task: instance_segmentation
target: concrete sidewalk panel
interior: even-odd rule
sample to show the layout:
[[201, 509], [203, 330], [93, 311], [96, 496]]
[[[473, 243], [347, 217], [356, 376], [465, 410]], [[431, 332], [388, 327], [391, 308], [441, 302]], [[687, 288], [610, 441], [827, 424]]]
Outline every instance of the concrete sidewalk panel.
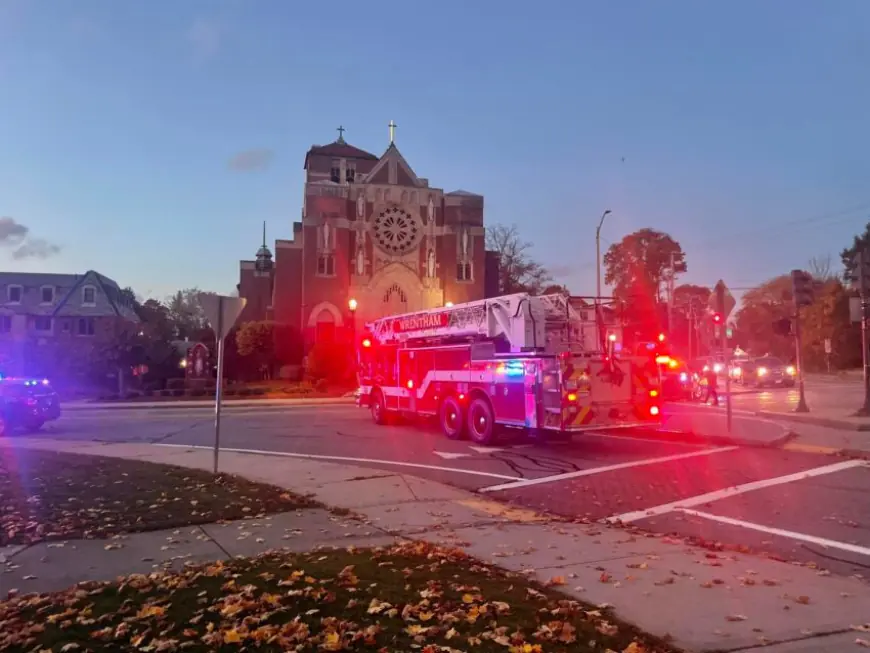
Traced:
[[866, 621], [865, 599], [869, 589], [854, 578], [822, 577], [813, 569], [737, 554], [717, 554], [690, 547], [677, 540], [644, 538], [606, 528], [550, 526], [542, 533], [539, 526], [485, 526], [457, 531], [468, 553], [546, 583], [556, 581], [563, 590], [596, 605], [606, 603], [614, 606], [619, 616], [661, 636], [669, 633], [678, 645], [691, 650], [729, 650], [760, 645], [763, 637], [772, 642], [805, 637], [807, 632], [820, 633], [835, 632]]
[[272, 549], [283, 549], [296, 552], [307, 551], [318, 546], [359, 547], [390, 545], [396, 540], [373, 526], [347, 517], [337, 517], [322, 509], [310, 509], [258, 519], [246, 520], [223, 524], [208, 524], [201, 528], [230, 556], [255, 556]]
[[[870, 645], [870, 633], [852, 631], [843, 633], [821, 636], [808, 636], [804, 638], [770, 645], [762, 645], [756, 648], [744, 649], [744, 653], [841, 653], [845, 651], [858, 651]], [[864, 640], [867, 644], [857, 644], [855, 640]]]
[[226, 554], [197, 527], [187, 527], [174, 531], [156, 531], [131, 535], [123, 539], [103, 540], [79, 540], [62, 543], [57, 542], [36, 544], [19, 553], [5, 565], [0, 576], [0, 596], [5, 596], [10, 589], [17, 589], [22, 593], [58, 591], [84, 581], [106, 581], [134, 573], [150, 573], [156, 569], [171, 568], [178, 569], [187, 562], [202, 563], [224, 559]]
[[466, 499], [476, 496], [473, 493], [446, 485], [442, 483], [414, 476], [403, 475], [404, 480], [410, 489], [419, 499], [424, 501], [433, 500], [441, 500], [446, 501]]
[[329, 484], [321, 486], [316, 493], [316, 499], [328, 505], [340, 508], [355, 510], [366, 507], [389, 505], [412, 502], [418, 500], [401, 476], [375, 476], [377, 477]]
[[366, 518], [377, 527], [391, 533], [401, 533], [406, 536], [419, 535], [433, 530], [452, 529], [475, 524], [483, 521], [490, 522], [496, 521], [492, 516], [452, 501], [426, 501], [367, 507], [363, 511]]

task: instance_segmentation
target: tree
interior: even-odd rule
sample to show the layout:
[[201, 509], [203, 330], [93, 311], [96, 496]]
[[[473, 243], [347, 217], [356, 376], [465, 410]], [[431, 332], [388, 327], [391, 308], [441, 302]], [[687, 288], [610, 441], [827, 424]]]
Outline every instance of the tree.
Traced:
[[660, 301], [660, 290], [665, 270], [670, 267], [672, 253], [674, 265], [685, 267], [685, 256], [678, 242], [669, 235], [646, 227], [626, 236], [618, 243], [612, 244], [604, 255], [605, 275], [605, 282], [613, 287], [613, 296], [618, 297], [627, 297], [642, 295], [653, 298], [656, 302]]
[[237, 350], [240, 356], [253, 359], [260, 374], [267, 378], [271, 378], [271, 372], [275, 364], [275, 324], [270, 321], [249, 321], [240, 325], [235, 334]]
[[742, 299], [741, 307], [735, 317], [735, 339], [737, 344], [754, 356], [772, 355], [788, 360], [794, 357], [794, 342], [792, 337], [778, 334], [774, 331], [774, 322], [787, 318], [791, 318], [794, 312], [792, 300], [792, 283], [790, 275], [782, 275], [766, 282], [746, 292]]
[[509, 227], [502, 225], [494, 225], [486, 230], [486, 249], [497, 252], [499, 256], [499, 294], [510, 294], [520, 292], [528, 292], [532, 294], [540, 294], [543, 288], [551, 282], [551, 278], [545, 267], [531, 258], [529, 252], [532, 244], [521, 240], [516, 224]]
[[826, 282], [835, 276], [832, 272], [832, 263], [830, 255], [823, 255], [825, 256], [811, 258], [808, 264], [808, 271], [815, 280], [819, 282]]
[[831, 278], [817, 285], [814, 304], [801, 309], [802, 351], [804, 367], [809, 370], [826, 370], [828, 356], [825, 351], [825, 339], [831, 342], [831, 364], [833, 368], [842, 369], [860, 366], [862, 362], [860, 325], [851, 323], [849, 307], [849, 292], [839, 279]]
[[178, 291], [167, 300], [166, 304], [169, 316], [174, 325], [176, 339], [183, 339], [187, 338], [193, 340], [201, 336], [203, 330], [208, 327], [201, 301], [202, 296], [216, 294], [202, 291], [195, 287]]
[[845, 248], [841, 253], [841, 258], [846, 274], [848, 278], [854, 270], [854, 259], [857, 253], [866, 249], [870, 243], [870, 221], [865, 226], [863, 233], [855, 236], [851, 247]]
[[665, 269], [670, 268], [672, 257], [675, 265], [685, 269], [685, 256], [678, 242], [669, 235], [646, 227], [626, 236], [618, 243], [611, 245], [604, 256], [605, 282], [613, 288], [613, 297], [618, 300], [622, 319], [626, 327], [627, 343], [635, 339], [652, 339], [662, 329], [662, 314], [660, 310], [660, 291]]
[[571, 294], [567, 286], [560, 284], [551, 284], [541, 290], [540, 295], [561, 294]]

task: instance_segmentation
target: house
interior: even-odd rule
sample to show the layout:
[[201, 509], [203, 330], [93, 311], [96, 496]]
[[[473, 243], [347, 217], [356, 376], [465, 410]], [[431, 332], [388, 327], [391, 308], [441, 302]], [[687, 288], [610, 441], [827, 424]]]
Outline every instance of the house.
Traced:
[[42, 368], [76, 350], [82, 353], [93, 351], [95, 343], [116, 337], [121, 331], [135, 328], [139, 321], [133, 305], [133, 298], [126, 295], [115, 281], [94, 271], [89, 271], [84, 274], [63, 274], [0, 272], [0, 364], [4, 367], [0, 372], [7, 374], [42, 374], [46, 371], [30, 369], [39, 361], [38, 367]]

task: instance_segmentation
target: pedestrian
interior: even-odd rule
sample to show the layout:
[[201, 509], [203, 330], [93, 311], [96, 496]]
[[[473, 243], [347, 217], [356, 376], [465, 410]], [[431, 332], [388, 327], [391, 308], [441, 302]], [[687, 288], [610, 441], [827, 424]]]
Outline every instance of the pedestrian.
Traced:
[[718, 405], [718, 391], [717, 386], [718, 376], [712, 364], [704, 371], [704, 375], [707, 382], [707, 393], [705, 403], [713, 405]]

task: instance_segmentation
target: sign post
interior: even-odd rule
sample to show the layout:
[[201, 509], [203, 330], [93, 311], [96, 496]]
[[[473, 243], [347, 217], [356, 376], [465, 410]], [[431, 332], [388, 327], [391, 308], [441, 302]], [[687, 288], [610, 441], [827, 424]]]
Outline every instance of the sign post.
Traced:
[[727, 318], [736, 306], [736, 301], [724, 281], [720, 279], [715, 286], [711, 298], [714, 302], [714, 309], [722, 318], [725, 323], [719, 327], [719, 338], [724, 360], [726, 407], [726, 426], [728, 433], [731, 433], [733, 420], [732, 413], [731, 382], [731, 375], [730, 371], [731, 359], [730, 347], [728, 343], [728, 337]]
[[206, 317], [215, 333], [217, 352], [217, 365], [215, 399], [215, 432], [213, 462], [213, 473], [218, 474], [218, 465], [220, 441], [221, 409], [224, 361], [225, 353], [224, 341], [228, 333], [235, 324], [246, 303], [246, 299], [242, 298], [203, 293], [200, 297], [200, 302]]

